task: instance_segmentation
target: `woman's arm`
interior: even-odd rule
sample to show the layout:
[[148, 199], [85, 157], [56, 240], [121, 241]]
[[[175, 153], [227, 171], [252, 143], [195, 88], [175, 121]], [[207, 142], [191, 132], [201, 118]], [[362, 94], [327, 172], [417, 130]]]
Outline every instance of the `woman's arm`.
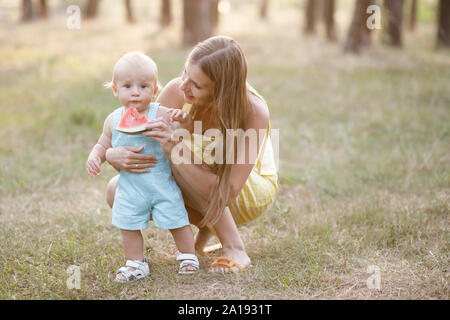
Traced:
[[[206, 165], [192, 164], [183, 162], [178, 152], [171, 152], [176, 144], [168, 139], [171, 133], [165, 133], [165, 140], [159, 141], [166, 146], [162, 147], [171, 162], [173, 174], [178, 184], [185, 195], [189, 200], [189, 205], [197, 211], [204, 212], [208, 203], [210, 191], [218, 184], [217, 177]], [[251, 153], [250, 139], [248, 139], [243, 147], [239, 152], [245, 152], [245, 164], [233, 164], [230, 177], [230, 189], [227, 204], [232, 203], [237, 197], [248, 178], [253, 168], [260, 150], [262, 142], [257, 131], [267, 129], [269, 118], [269, 113], [266, 105], [259, 99], [254, 106], [254, 111], [247, 121], [246, 130], [251, 129], [255, 129], [257, 145], [256, 153]], [[159, 126], [168, 127], [161, 122], [154, 125], [155, 132], [149, 131], [150, 136], [161, 139], [163, 129]]]

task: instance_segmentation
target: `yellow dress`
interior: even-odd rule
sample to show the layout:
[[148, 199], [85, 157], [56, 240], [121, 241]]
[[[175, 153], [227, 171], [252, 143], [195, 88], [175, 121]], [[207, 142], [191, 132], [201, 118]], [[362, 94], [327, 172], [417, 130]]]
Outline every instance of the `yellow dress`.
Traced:
[[[278, 178], [277, 171], [274, 159], [273, 149], [270, 137], [270, 122], [269, 124], [261, 148], [254, 166], [246, 182], [235, 201], [229, 207], [231, 213], [235, 222], [238, 226], [253, 220], [260, 216], [264, 212], [272, 205], [278, 192]], [[209, 136], [192, 133], [190, 141], [182, 140], [186, 145], [198, 158], [203, 160], [211, 168], [215, 166], [214, 158], [211, 156], [211, 152], [204, 152], [206, 147], [211, 150], [211, 145], [215, 140]], [[186, 103], [181, 110], [186, 112], [190, 112], [192, 105]], [[249, 86], [249, 91], [263, 99], [254, 89]]]

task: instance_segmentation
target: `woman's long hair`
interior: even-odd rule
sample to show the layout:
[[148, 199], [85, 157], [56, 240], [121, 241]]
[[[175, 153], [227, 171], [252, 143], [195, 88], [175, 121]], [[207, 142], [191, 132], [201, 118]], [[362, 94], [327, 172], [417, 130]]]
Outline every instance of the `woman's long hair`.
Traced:
[[[246, 83], [247, 75], [247, 63], [243, 52], [238, 43], [229, 37], [221, 36], [214, 36], [198, 44], [193, 50], [188, 58], [188, 62], [199, 66], [203, 73], [211, 79], [214, 85], [212, 101], [210, 107], [210, 114], [217, 114], [219, 129], [222, 133], [224, 150], [223, 156], [227, 157], [225, 138], [227, 135], [227, 129], [244, 129], [245, 122], [250, 108]], [[230, 176], [232, 165], [228, 159], [224, 159], [223, 164], [217, 164], [217, 176], [218, 184], [210, 191], [208, 205], [199, 226], [203, 226], [207, 223], [214, 225], [220, 218], [225, 208], [230, 191]], [[197, 111], [201, 112], [196, 105], [193, 105], [192, 113], [194, 117]]]

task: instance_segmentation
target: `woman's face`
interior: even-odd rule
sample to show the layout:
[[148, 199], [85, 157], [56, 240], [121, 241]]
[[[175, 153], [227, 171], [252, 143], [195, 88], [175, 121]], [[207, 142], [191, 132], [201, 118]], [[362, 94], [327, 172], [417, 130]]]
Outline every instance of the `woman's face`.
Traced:
[[212, 101], [213, 91], [213, 84], [212, 80], [203, 73], [199, 66], [191, 63], [187, 63], [183, 72], [182, 79], [182, 83], [180, 87], [184, 94], [184, 98], [185, 102], [191, 104], [195, 104], [199, 106], [206, 106]]

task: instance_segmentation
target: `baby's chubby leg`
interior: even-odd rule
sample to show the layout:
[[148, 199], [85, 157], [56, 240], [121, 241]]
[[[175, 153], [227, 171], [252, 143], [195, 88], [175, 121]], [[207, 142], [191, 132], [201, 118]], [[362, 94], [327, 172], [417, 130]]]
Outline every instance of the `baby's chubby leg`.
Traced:
[[[143, 238], [140, 230], [128, 230], [120, 229], [122, 237], [122, 242], [125, 258], [127, 260], [138, 260], [144, 263], [143, 246]], [[121, 273], [117, 274], [117, 279], [121, 281], [125, 281], [126, 279]], [[130, 271], [134, 271], [136, 269], [132, 267], [127, 267]]]
[[[195, 256], [194, 237], [193, 232], [189, 224], [185, 226], [180, 228], [175, 229], [171, 229], [170, 231], [173, 237], [177, 247], [180, 253], [189, 254], [194, 254]], [[191, 265], [187, 265], [182, 268], [184, 272], [185, 271], [197, 271], [197, 268]]]
[[143, 244], [143, 238], [140, 230], [129, 230], [119, 229], [121, 230], [123, 250], [124, 250], [125, 258], [128, 260], [138, 260], [143, 262], [144, 260], [143, 249], [144, 251]]
[[180, 228], [175, 229], [171, 229], [170, 231], [173, 237], [177, 247], [180, 252], [185, 253], [189, 253], [193, 254], [195, 253], [194, 242], [194, 236], [191, 228], [189, 224]]

